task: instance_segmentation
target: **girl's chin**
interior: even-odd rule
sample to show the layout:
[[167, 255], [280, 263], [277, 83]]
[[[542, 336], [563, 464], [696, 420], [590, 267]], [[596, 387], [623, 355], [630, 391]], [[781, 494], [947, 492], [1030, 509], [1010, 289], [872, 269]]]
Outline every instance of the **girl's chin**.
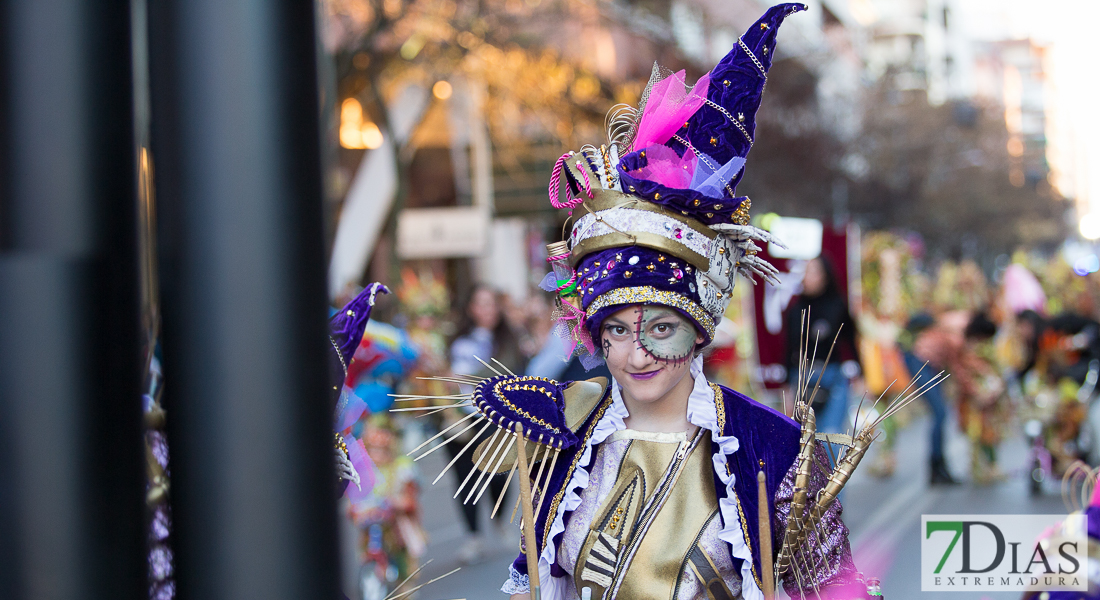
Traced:
[[665, 395], [663, 394], [658, 394], [652, 385], [636, 385], [623, 385], [624, 389], [627, 393], [634, 401], [642, 403], [649, 403], [657, 401]]

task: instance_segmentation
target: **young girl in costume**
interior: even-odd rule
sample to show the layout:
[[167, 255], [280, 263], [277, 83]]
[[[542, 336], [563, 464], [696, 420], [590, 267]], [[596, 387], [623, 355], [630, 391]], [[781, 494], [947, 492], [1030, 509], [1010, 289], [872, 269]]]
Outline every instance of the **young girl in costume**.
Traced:
[[[604, 361], [613, 378], [559, 383], [544, 378], [516, 376], [485, 361], [500, 374], [484, 379], [455, 376], [454, 381], [475, 384], [468, 401], [476, 410], [466, 427], [493, 436], [472, 451], [477, 471], [529, 479], [534, 495], [522, 550], [501, 590], [513, 598], [572, 599], [764, 599], [776, 574], [792, 597], [861, 598], [878, 591], [855, 570], [835, 495], [870, 440], [867, 432], [847, 441], [854, 449], [831, 477], [823, 443], [815, 447], [812, 410], [802, 401], [800, 423], [739, 393], [706, 381], [700, 353], [712, 340], [738, 276], [773, 278], [776, 271], [757, 256], [756, 242], [772, 241], [767, 232], [748, 226], [749, 199], [733, 194], [755, 134], [754, 119], [774, 53], [776, 31], [786, 16], [806, 8], [798, 3], [774, 6], [741, 37], [730, 53], [690, 89], [681, 73], [654, 72], [640, 108], [619, 107], [610, 114], [609, 145], [561, 156], [551, 178], [551, 203], [570, 210], [574, 223], [567, 241], [549, 245], [552, 272], [542, 286], [559, 294], [558, 329], [588, 367]], [[477, 502], [489, 485], [481, 475], [459, 486], [460, 500]], [[568, 189], [565, 203], [558, 198], [562, 178]], [[491, 497], [506, 517], [512, 509]]]

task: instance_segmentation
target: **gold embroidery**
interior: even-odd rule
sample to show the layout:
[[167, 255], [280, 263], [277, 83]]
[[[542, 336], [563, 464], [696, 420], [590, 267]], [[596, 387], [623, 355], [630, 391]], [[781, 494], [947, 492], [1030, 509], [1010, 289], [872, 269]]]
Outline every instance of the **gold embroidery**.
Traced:
[[739, 498], [738, 498], [734, 492], [734, 497], [736, 502], [738, 513], [740, 517], [743, 534], [745, 533], [744, 538], [750, 554], [750, 567], [754, 578], [759, 588], [763, 588], [762, 582], [757, 571], [758, 566], [754, 560], [752, 560], [752, 548], [750, 536], [748, 534], [749, 530], [747, 521], [743, 512]]
[[725, 422], [726, 424], [725, 416], [724, 395], [720, 386], [712, 382], [708, 382], [715, 395], [714, 399], [717, 415], [717, 433], [724, 436]]
[[606, 307], [627, 304], [660, 304], [680, 309], [694, 319], [706, 332], [709, 338], [713, 338], [715, 330], [715, 324], [713, 318], [698, 304], [680, 294], [671, 291], [659, 290], [650, 286], [615, 288], [599, 296], [588, 305], [586, 314], [589, 319], [599, 310]]
[[521, 387], [514, 385], [519, 382], [526, 381], [547, 381], [544, 379], [529, 377], [523, 377], [515, 379], [508, 379], [500, 381], [495, 385], [493, 390], [495, 395], [499, 399], [510, 409], [522, 417], [560, 435], [560, 430], [541, 419], [531, 415], [522, 409], [514, 405], [501, 391], [502, 386], [509, 385], [505, 389], [511, 391], [517, 390], [534, 391], [540, 391], [552, 398], [552, 393], [548, 392], [545, 388], [539, 388], [536, 386], [529, 386], [525, 385]]

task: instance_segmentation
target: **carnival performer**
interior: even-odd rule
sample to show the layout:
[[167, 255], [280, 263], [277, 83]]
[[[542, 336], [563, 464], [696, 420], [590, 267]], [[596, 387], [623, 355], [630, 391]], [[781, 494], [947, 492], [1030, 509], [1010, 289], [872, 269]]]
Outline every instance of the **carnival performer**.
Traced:
[[[869, 444], [875, 427], [900, 407], [892, 403], [853, 436], [830, 434], [826, 441], [847, 447], [830, 474], [831, 460], [816, 439], [808, 378], [800, 378], [794, 419], [734, 391], [706, 380], [700, 352], [710, 343], [730, 301], [737, 276], [774, 280], [776, 269], [757, 256], [760, 243], [775, 242], [768, 233], [749, 225], [749, 200], [734, 193], [755, 135], [755, 117], [774, 54], [777, 29], [786, 17], [807, 7], [800, 4], [776, 5], [752, 25], [722, 61], [689, 89], [683, 74], [654, 69], [641, 106], [612, 108], [607, 146], [588, 146], [559, 158], [551, 178], [550, 197], [553, 206], [570, 210], [574, 223], [567, 240], [548, 245], [552, 270], [541, 286], [557, 294], [556, 329], [588, 368], [605, 362], [612, 377], [559, 383], [547, 378], [515, 375], [500, 364], [478, 357], [495, 375], [484, 378], [459, 373], [439, 379], [473, 386], [471, 394], [445, 396], [475, 411], [436, 437], [461, 435], [469, 429], [491, 437], [473, 449], [474, 471], [458, 486], [464, 502], [477, 502], [489, 488], [494, 472], [519, 480], [524, 540], [501, 591], [520, 599], [762, 599], [772, 597], [776, 575], [790, 596], [847, 599], [878, 595], [877, 581], [864, 578], [854, 567], [837, 496]], [[503, 494], [494, 499], [493, 514], [502, 508]], [[449, 444], [446, 438], [418, 458]]]
[[[756, 129], [754, 120], [774, 51], [776, 31], [785, 17], [805, 7], [785, 3], [769, 10], [710, 73], [688, 89], [682, 73], [653, 72], [644, 106], [612, 119], [611, 145], [562, 156], [554, 173], [567, 181], [569, 200], [559, 203], [557, 176], [551, 182], [551, 202], [571, 210], [575, 222], [567, 244], [550, 245], [555, 273], [544, 286], [565, 293], [575, 290], [575, 306], [562, 300], [561, 326], [588, 364], [604, 361], [613, 378], [569, 387], [563, 395], [566, 420], [574, 418], [577, 445], [562, 452], [541, 486], [534, 526], [538, 551], [540, 593], [544, 599], [607, 598], [764, 598], [764, 572], [758, 519], [758, 475], [763, 471], [772, 533], [766, 543], [779, 550], [794, 495], [800, 428], [792, 419], [739, 393], [707, 382], [700, 353], [711, 341], [730, 298], [737, 275], [772, 277], [774, 271], [758, 257], [754, 241], [770, 241], [767, 233], [748, 226], [749, 201], [734, 194]], [[839, 503], [833, 503], [804, 544], [803, 560], [782, 574], [785, 589], [793, 595], [821, 593], [823, 597], [863, 597], [868, 590], [853, 565]], [[530, 598], [529, 564], [521, 553], [501, 590], [517, 599]], [[808, 484], [810, 497], [826, 484], [827, 474], [814, 469]]]
[[987, 484], [1001, 482], [1005, 477], [997, 462], [997, 448], [1008, 425], [1008, 418], [1004, 382], [997, 367], [991, 341], [997, 334], [996, 325], [982, 312], [972, 316], [964, 332], [966, 342], [958, 361], [953, 367], [958, 394], [959, 426], [970, 440], [971, 456], [971, 476], [974, 483]]

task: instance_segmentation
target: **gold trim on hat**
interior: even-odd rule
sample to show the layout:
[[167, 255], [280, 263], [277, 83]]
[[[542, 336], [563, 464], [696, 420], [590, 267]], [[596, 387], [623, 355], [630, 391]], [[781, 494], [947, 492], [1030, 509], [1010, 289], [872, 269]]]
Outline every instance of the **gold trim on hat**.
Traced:
[[638, 286], [636, 287], [625, 287], [613, 289], [599, 296], [590, 303], [586, 311], [587, 318], [592, 318], [597, 311], [604, 308], [622, 305], [639, 304], [660, 304], [678, 309], [690, 316], [705, 330], [709, 339], [713, 339], [715, 332], [715, 321], [702, 306], [679, 293], [657, 289], [651, 286]]
[[[636, 245], [660, 251], [685, 261], [706, 272], [710, 267], [709, 257], [701, 255], [684, 244], [659, 234], [638, 232], [621, 231], [588, 238], [573, 246], [569, 261], [574, 268], [585, 255], [608, 249]], [[574, 217], [578, 221], [589, 213], [595, 214], [601, 211], [619, 208], [638, 210], [656, 213], [680, 223], [697, 234], [712, 240], [718, 238], [718, 233], [695, 219], [674, 212], [658, 204], [647, 201], [638, 197], [611, 190], [593, 189], [593, 199], [588, 199], [574, 209]]]

